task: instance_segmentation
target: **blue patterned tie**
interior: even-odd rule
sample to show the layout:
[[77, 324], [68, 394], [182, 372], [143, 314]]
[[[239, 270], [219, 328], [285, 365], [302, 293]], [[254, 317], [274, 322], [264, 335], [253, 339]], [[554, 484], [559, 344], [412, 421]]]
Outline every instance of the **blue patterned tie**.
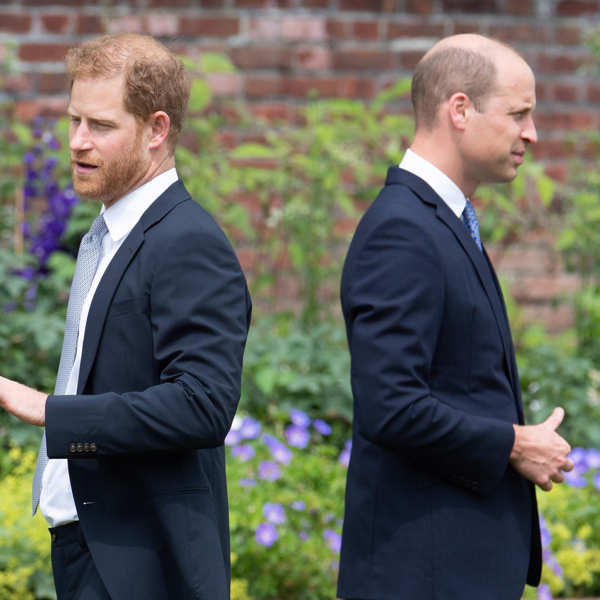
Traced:
[[[83, 304], [91, 286], [101, 254], [102, 238], [108, 232], [103, 216], [99, 215], [92, 224], [90, 229], [83, 238], [79, 249], [74, 276], [69, 297], [61, 356], [56, 381], [54, 393], [60, 395], [65, 393], [76, 354], [80, 316]], [[37, 460], [33, 479], [32, 492], [32, 510], [35, 515], [39, 501], [41, 492], [42, 476], [48, 460], [45, 432], [44, 432]]]
[[474, 209], [472, 205], [468, 199], [466, 199], [466, 205], [464, 210], [461, 216], [462, 221], [466, 226], [469, 231], [472, 238], [474, 240], [480, 251], [482, 251], [482, 245], [480, 237], [479, 230], [478, 220]]

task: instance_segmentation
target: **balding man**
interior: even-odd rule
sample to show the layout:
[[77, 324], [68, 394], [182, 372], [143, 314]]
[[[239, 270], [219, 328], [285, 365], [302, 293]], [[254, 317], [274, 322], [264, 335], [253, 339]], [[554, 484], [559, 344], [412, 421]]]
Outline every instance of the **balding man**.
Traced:
[[469, 200], [481, 183], [512, 181], [529, 145], [537, 139], [532, 113], [536, 104], [533, 71], [512, 48], [478, 35], [457, 35], [438, 42], [420, 61], [413, 76], [412, 95], [417, 132], [399, 167], [389, 168], [386, 185], [360, 222], [347, 255], [341, 285], [341, 297], [352, 361], [351, 373], [354, 398], [353, 448], [348, 473], [338, 592], [340, 598], [379, 600], [519, 600], [526, 582], [537, 586], [541, 570], [540, 538], [534, 483], [547, 491], [572, 467], [569, 444], [555, 432], [564, 415], [560, 407], [540, 426], [524, 426], [519, 382], [508, 321], [498, 281], [479, 237], [475, 213]]
[[250, 316], [250, 300], [242, 271], [231, 246], [213, 219], [190, 196], [175, 169], [174, 151], [188, 101], [189, 85], [182, 63], [161, 44], [148, 36], [121, 34], [88, 41], [68, 53], [67, 65], [70, 78], [69, 135], [73, 182], [78, 194], [101, 202], [102, 210], [81, 244], [68, 306], [64, 340], [55, 393], [49, 396], [0, 376], [0, 405], [28, 423], [46, 427], [34, 478], [34, 512], [38, 504], [51, 530], [53, 570], [58, 600], [229, 600], [230, 571], [228, 515], [223, 443], [239, 401], [242, 358]]

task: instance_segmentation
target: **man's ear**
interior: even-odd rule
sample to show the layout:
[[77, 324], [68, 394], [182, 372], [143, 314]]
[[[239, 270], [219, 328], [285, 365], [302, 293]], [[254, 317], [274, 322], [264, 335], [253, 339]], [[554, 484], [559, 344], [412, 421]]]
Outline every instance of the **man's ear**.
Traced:
[[161, 146], [167, 137], [170, 130], [170, 117], [163, 111], [155, 111], [149, 118], [149, 122], [151, 130], [150, 134], [149, 145], [149, 149], [155, 149]]
[[462, 92], [456, 92], [449, 98], [448, 103], [449, 118], [452, 124], [456, 129], [463, 130], [465, 128], [471, 112], [474, 108], [468, 96]]

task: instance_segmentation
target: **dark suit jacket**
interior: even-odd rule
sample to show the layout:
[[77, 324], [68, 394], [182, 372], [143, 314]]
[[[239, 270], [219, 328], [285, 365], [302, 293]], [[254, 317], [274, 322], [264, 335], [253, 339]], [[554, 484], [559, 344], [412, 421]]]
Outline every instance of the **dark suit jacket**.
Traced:
[[147, 210], [121, 246], [106, 271], [94, 296], [86, 326], [78, 388], [76, 396], [49, 396], [46, 409], [47, 454], [52, 458], [68, 458], [70, 479], [81, 526], [100, 575], [114, 600], [224, 600], [229, 598], [230, 572], [228, 514], [223, 445], [239, 400], [243, 351], [250, 319], [251, 304], [243, 274], [229, 242], [212, 218], [192, 199], [180, 181], [168, 188]]
[[395, 166], [389, 170], [385, 187], [361, 220], [350, 247], [343, 270], [341, 297], [351, 355], [351, 376], [354, 399], [353, 445], [348, 473], [338, 592], [339, 597], [385, 600], [518, 600], [527, 578], [531, 584], [539, 581], [541, 556], [534, 488], [507, 463], [514, 439], [513, 424], [523, 422], [519, 383], [508, 322], [498, 282], [486, 254], [479, 251], [462, 222], [423, 180]]

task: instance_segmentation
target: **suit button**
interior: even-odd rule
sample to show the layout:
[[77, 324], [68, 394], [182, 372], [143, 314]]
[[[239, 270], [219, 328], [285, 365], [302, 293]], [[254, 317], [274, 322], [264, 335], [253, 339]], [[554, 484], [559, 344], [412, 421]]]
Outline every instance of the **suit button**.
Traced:
[[91, 444], [90, 442], [90, 448], [91, 452], [96, 452], [97, 450], [97, 448], [96, 443], [92, 442]]
[[83, 452], [83, 443], [79, 442], [78, 444], [77, 442], [77, 450], [75, 450], [79, 453]]
[[70, 443], [69, 446], [69, 452], [71, 453], [75, 453], [77, 450], [77, 445], [74, 443]]

